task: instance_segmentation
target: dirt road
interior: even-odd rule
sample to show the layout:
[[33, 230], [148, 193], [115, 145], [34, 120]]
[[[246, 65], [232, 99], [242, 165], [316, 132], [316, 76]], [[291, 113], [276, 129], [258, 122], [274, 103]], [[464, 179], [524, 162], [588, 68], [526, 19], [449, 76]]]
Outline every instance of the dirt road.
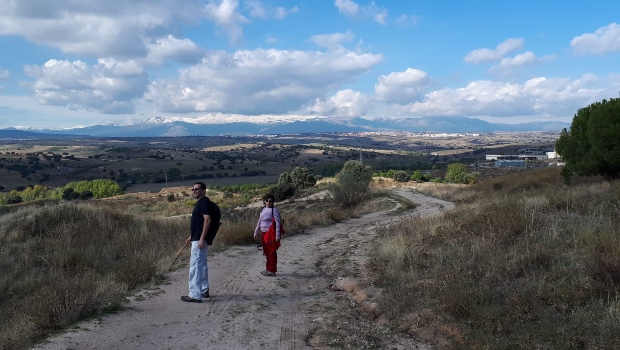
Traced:
[[[361, 317], [363, 310], [374, 310], [373, 296], [377, 293], [365, 280], [364, 267], [374, 238], [376, 225], [397, 220], [398, 216], [378, 212], [328, 227], [317, 229], [285, 239], [278, 253], [278, 277], [266, 277], [259, 274], [264, 268], [264, 256], [255, 246], [236, 247], [209, 257], [209, 265], [211, 297], [200, 304], [182, 302], [179, 296], [187, 294], [187, 269], [183, 268], [170, 273], [168, 283], [152, 290], [142, 290], [125, 311], [82, 323], [75, 329], [51, 338], [35, 349], [311, 349], [342, 348], [360, 349], [373, 342], [392, 349], [431, 349], [399, 335], [391, 334]], [[432, 215], [451, 208], [452, 203], [431, 198], [401, 187], [393, 191], [417, 204], [414, 215]]]

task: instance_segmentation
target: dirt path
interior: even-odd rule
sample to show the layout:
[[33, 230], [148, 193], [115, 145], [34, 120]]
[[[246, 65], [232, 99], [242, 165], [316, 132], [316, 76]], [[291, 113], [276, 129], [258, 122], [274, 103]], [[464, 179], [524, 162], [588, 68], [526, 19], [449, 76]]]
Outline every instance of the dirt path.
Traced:
[[[364, 314], [372, 314], [374, 289], [365, 280], [364, 267], [377, 223], [387, 223], [397, 220], [398, 216], [390, 216], [385, 212], [378, 212], [328, 227], [293, 236], [282, 241], [282, 246], [278, 253], [278, 277], [264, 277], [258, 273], [264, 269], [264, 256], [253, 246], [236, 247], [209, 257], [211, 297], [200, 304], [181, 302], [179, 296], [187, 294], [187, 269], [183, 268], [170, 273], [168, 283], [152, 290], [143, 290], [130, 304], [128, 309], [117, 314], [81, 323], [77, 328], [49, 339], [35, 349], [287, 349], [362, 348], [374, 341], [393, 349], [428, 349], [428, 347], [384, 331], [378, 326], [372, 329], [373, 321], [359, 317]], [[414, 215], [433, 215], [452, 207], [451, 203], [431, 198], [401, 187], [394, 192], [418, 204]]]

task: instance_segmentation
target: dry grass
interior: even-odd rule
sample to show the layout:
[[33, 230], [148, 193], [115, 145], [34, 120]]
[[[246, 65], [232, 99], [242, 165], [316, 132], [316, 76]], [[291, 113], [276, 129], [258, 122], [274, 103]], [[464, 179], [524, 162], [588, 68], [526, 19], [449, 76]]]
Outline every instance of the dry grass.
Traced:
[[0, 312], [3, 316], [0, 322], [0, 348], [21, 348], [50, 331], [60, 329], [82, 318], [106, 309], [118, 307], [123, 294], [139, 285], [152, 280], [172, 259], [171, 255], [185, 235], [186, 223], [179, 220], [157, 220], [146, 216], [138, 218], [112, 210], [84, 203], [63, 203], [44, 207], [24, 206], [13, 212], [3, 215], [0, 226], [0, 268], [3, 272], [0, 278]]
[[445, 349], [612, 349], [620, 347], [620, 230], [620, 183], [594, 182], [588, 179], [567, 187], [554, 169], [489, 180], [492, 182], [455, 190], [455, 194], [442, 197], [462, 199], [456, 209], [440, 217], [406, 220], [384, 230], [378, 251], [371, 264], [378, 284], [385, 288], [384, 312], [397, 326]]
[[[49, 333], [64, 328], [83, 318], [122, 307], [127, 292], [147, 283], [157, 283], [167, 271], [188, 235], [189, 219], [187, 215], [195, 202], [179, 188], [171, 191], [177, 198], [169, 203], [167, 193], [151, 194], [131, 194], [110, 199], [84, 202], [33, 202], [16, 206], [0, 207], [0, 320], [0, 349], [24, 349]], [[317, 226], [323, 226], [386, 208], [385, 195], [376, 195], [374, 199], [343, 211], [330, 199], [294, 200], [278, 205], [284, 218], [287, 234], [293, 234]], [[221, 206], [223, 224], [210, 250], [217, 253], [232, 245], [253, 244], [253, 233], [259, 214], [259, 208], [241, 209], [230, 209], [239, 203], [237, 196], [225, 196], [214, 191], [208, 195]], [[189, 254], [186, 248], [183, 258]]]

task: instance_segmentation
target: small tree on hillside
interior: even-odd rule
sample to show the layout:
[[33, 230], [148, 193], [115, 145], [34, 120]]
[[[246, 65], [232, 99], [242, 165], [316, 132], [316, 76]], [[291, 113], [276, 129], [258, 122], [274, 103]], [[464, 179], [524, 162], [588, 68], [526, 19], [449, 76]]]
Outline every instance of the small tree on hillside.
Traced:
[[361, 202], [366, 198], [373, 171], [371, 166], [364, 166], [361, 162], [352, 160], [346, 162], [337, 177], [337, 182], [331, 185], [329, 189], [334, 200], [343, 207], [351, 207]]
[[295, 167], [289, 172], [285, 172], [280, 175], [279, 179], [278, 184], [283, 184], [287, 183], [291, 185], [296, 191], [301, 190], [312, 187], [316, 184], [315, 176], [311, 173], [309, 169], [304, 167]]
[[396, 171], [393, 176], [393, 179], [398, 182], [407, 182], [410, 178], [409, 174], [407, 172], [403, 171]]
[[579, 109], [572, 122], [570, 130], [563, 129], [559, 138], [556, 143], [556, 150], [563, 158], [566, 164], [564, 173], [568, 176], [573, 173], [586, 176], [593, 175], [602, 175], [609, 179], [616, 179], [620, 177], [620, 98], [617, 98], [594, 103], [585, 108]]
[[461, 163], [453, 163], [448, 165], [447, 170], [445, 177], [445, 180], [450, 183], [464, 184], [473, 183], [477, 181], [479, 173], [471, 173], [467, 172], [467, 168], [465, 164]]

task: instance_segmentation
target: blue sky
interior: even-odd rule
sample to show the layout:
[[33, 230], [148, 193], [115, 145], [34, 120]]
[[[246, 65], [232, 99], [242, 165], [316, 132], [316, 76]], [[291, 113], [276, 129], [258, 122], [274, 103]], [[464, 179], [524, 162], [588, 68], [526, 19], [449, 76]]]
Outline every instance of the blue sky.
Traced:
[[107, 123], [126, 124], [158, 117], [204, 122], [316, 117], [343, 120], [355, 117], [374, 118], [387, 116], [401, 118], [458, 116], [475, 117], [494, 122], [513, 123], [536, 121], [570, 121], [578, 109], [600, 100], [620, 96], [620, 1], [507, 1], [486, 0], [456, 1], [363, 1], [341, 0], [273, 1], [251, 0], [0, 0], [0, 127], [63, 128]]

